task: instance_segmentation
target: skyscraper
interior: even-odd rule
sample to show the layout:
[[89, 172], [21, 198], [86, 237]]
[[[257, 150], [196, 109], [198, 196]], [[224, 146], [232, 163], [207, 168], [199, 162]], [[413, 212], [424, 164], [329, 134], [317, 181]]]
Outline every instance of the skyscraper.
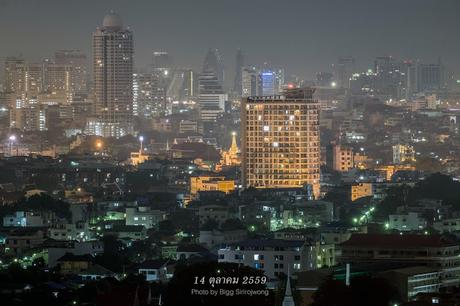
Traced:
[[167, 75], [168, 75], [170, 71], [172, 68], [172, 60], [168, 52], [164, 51], [154, 51], [153, 54], [153, 70], [156, 71], [162, 72]]
[[204, 72], [200, 74], [199, 81], [199, 95], [200, 117], [203, 122], [216, 122], [217, 118], [220, 114], [224, 112], [225, 102], [227, 99], [227, 95], [223, 92], [222, 86], [217, 77], [213, 72]]
[[96, 121], [89, 122], [94, 126], [88, 126], [89, 132], [106, 137], [120, 137], [133, 132], [133, 56], [134, 52], [133, 43], [133, 35], [131, 31], [123, 28], [122, 20], [120, 16], [112, 12], [105, 16], [102, 27], [97, 29], [93, 34], [93, 64], [94, 92], [96, 108]]
[[207, 53], [204, 61], [203, 68], [203, 72], [206, 73], [210, 73], [210, 72], [214, 73], [222, 87], [224, 84], [224, 71], [222, 58], [218, 50], [210, 48]]
[[276, 94], [276, 77], [275, 73], [271, 70], [263, 70], [260, 74], [261, 88], [261, 92], [263, 96], [271, 96]]
[[79, 50], [60, 50], [55, 53], [55, 61], [54, 59], [56, 65], [65, 65], [71, 67], [72, 75], [72, 91], [79, 94], [87, 92], [87, 80], [88, 76], [87, 67], [87, 59], [86, 54]]
[[255, 96], [259, 94], [260, 79], [258, 70], [254, 67], [252, 66], [247, 66], [249, 67], [244, 67], [241, 72], [242, 78], [242, 86], [241, 93], [242, 97], [244, 97]]
[[354, 57], [348, 56], [340, 56], [336, 65], [335, 66], [335, 72], [337, 80], [337, 84], [339, 88], [350, 88], [350, 79], [356, 69], [355, 64], [356, 61]]
[[244, 57], [243, 52], [239, 48], [236, 55], [235, 71], [234, 86], [233, 90], [238, 96], [242, 96], [242, 70], [244, 66]]
[[242, 137], [243, 183], [244, 187], [271, 188], [302, 187], [310, 184], [316, 197], [320, 196], [320, 150], [319, 127], [319, 104], [311, 98], [315, 89], [308, 88], [300, 89], [287, 89], [282, 95], [255, 97], [249, 97], [243, 101], [242, 109]]

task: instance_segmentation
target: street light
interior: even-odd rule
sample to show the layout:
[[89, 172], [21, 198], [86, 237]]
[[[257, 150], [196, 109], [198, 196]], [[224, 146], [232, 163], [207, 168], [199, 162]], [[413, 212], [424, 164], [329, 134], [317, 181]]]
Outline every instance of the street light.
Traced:
[[9, 137], [10, 151], [10, 156], [13, 156], [13, 147], [14, 143], [17, 139], [18, 138], [14, 135], [10, 135]]
[[99, 155], [102, 155], [102, 151], [101, 153], [103, 145], [102, 141], [98, 140], [96, 143], [96, 147], [99, 152]]
[[139, 136], [140, 146], [140, 151], [141, 155], [143, 151], [143, 144], [144, 138], [143, 136]]

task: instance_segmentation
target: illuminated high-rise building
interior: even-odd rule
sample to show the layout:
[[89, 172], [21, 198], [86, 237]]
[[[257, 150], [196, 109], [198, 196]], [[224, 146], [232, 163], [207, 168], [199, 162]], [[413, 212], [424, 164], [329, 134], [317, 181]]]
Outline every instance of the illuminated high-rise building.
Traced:
[[169, 74], [172, 68], [172, 59], [168, 52], [164, 51], [154, 51], [153, 54], [153, 70], [156, 71], [162, 72], [167, 75]]
[[112, 12], [105, 16], [102, 27], [97, 29], [93, 34], [93, 64], [94, 94], [97, 119], [90, 121], [91, 126], [87, 127], [88, 132], [107, 137], [120, 137], [128, 134], [133, 133], [133, 56], [134, 52], [133, 43], [133, 35], [131, 31], [123, 28], [122, 20], [120, 16]]
[[251, 66], [246, 67], [242, 68], [241, 75], [241, 83], [242, 81], [241, 88], [241, 93], [242, 97], [256, 96], [259, 93], [260, 79], [258, 71], [255, 67]]
[[88, 76], [87, 67], [87, 59], [86, 54], [79, 50], [60, 50], [55, 52], [55, 57], [54, 61], [56, 65], [63, 65], [71, 67], [71, 82], [72, 92], [80, 94], [87, 92], [87, 80]]
[[44, 84], [43, 75], [43, 65], [39, 63], [29, 63], [22, 58], [12, 57], [8, 57], [5, 61], [5, 91], [14, 93], [18, 96], [28, 95], [29, 96], [37, 96], [43, 89]]
[[159, 116], [165, 113], [166, 107], [166, 86], [157, 73], [135, 73], [133, 76], [133, 112], [135, 116], [142, 116], [146, 118], [151, 118]]
[[276, 77], [275, 72], [274, 72], [270, 70], [264, 70], [260, 73], [261, 91], [262, 95], [265, 96], [271, 96], [276, 94], [276, 80], [275, 82]]
[[309, 88], [285, 90], [281, 95], [253, 97], [248, 97], [243, 101], [242, 110], [242, 141], [243, 183], [244, 187], [269, 188], [277, 188], [300, 187], [307, 185], [311, 186], [316, 197], [320, 196], [320, 166], [319, 103], [313, 100], [314, 89]]

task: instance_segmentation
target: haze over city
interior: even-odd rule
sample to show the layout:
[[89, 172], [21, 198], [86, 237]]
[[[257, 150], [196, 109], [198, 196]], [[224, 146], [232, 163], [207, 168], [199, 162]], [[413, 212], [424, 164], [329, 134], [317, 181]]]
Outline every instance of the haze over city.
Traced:
[[403, 59], [419, 59], [434, 63], [439, 57], [456, 73], [460, 73], [460, 64], [456, 56], [460, 53], [460, 41], [458, 37], [460, 2], [455, 0], [416, 0], [400, 1], [396, 0], [378, 1], [354, 0], [350, 1], [332, 0], [325, 1], [295, 0], [280, 1], [268, 0], [200, 1], [102, 0], [63, 1], [59, 0], [2, 0], [0, 6], [0, 35], [2, 39], [0, 59], [12, 54], [20, 54], [37, 59], [50, 56], [58, 49], [80, 49], [89, 54], [91, 43], [90, 33], [99, 25], [102, 17], [112, 9], [122, 16], [125, 24], [135, 32], [135, 66], [140, 67], [151, 64], [151, 50], [163, 49], [171, 53], [177, 66], [195, 68], [201, 67], [204, 54], [209, 47], [217, 48], [223, 53], [225, 67], [231, 81], [234, 73], [234, 56], [237, 48], [243, 49], [249, 62], [259, 65], [266, 61], [286, 67], [288, 73], [312, 79], [316, 72], [328, 70], [339, 55], [351, 55], [356, 57], [358, 66], [363, 69], [372, 67], [372, 57], [390, 55]]
[[167, 0], [131, 1], [113, 0], [0, 0], [0, 304], [11, 306], [183, 306], [460, 306], [460, 38], [460, 0], [445, 0], [302, 0]]

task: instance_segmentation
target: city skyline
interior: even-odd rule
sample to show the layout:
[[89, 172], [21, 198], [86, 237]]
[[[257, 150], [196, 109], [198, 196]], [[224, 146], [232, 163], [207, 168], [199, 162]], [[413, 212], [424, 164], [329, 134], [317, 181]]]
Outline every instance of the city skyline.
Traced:
[[[48, 0], [44, 1], [4, 1], [0, 1], [0, 34], [4, 42], [0, 52], [1, 63], [8, 56], [23, 54], [25, 58], [37, 61], [44, 57], [51, 57], [57, 49], [80, 49], [91, 57], [91, 33], [105, 14], [114, 9], [135, 34], [135, 67], [142, 68], [151, 64], [153, 51], [165, 50], [171, 54], [176, 65], [200, 71], [205, 54], [209, 48], [218, 48], [223, 55], [227, 86], [231, 86], [234, 74], [235, 58], [238, 47], [243, 50], [248, 64], [262, 65], [264, 61], [286, 68], [288, 74], [313, 79], [316, 72], [332, 70], [331, 64], [336, 63], [338, 56], [354, 56], [357, 60], [357, 67], [361, 70], [372, 67], [373, 57], [390, 55], [400, 59], [416, 59], [433, 64], [439, 57], [449, 69], [458, 75], [460, 66], [455, 56], [460, 53], [460, 40], [456, 40], [455, 31], [460, 24], [456, 14], [460, 8], [458, 1], [435, 1], [429, 0], [400, 2], [391, 0], [384, 3], [380, 1], [326, 1], [322, 3], [307, 1], [289, 1], [280, 3], [273, 1], [252, 1], [248, 3], [237, 1], [216, 3], [205, 1], [190, 3], [179, 1], [158, 2], [146, 1], [136, 1], [136, 5], [121, 1], [77, 2]], [[262, 22], [250, 22], [251, 18], [262, 17]], [[288, 48], [282, 43], [288, 39], [292, 40]], [[260, 16], [253, 14], [260, 11]]]

